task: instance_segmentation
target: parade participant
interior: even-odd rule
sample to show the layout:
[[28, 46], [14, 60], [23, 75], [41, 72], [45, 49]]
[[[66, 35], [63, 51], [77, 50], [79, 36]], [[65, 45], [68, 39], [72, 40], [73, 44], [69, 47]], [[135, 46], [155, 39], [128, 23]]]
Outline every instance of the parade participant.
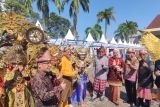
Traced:
[[42, 47], [40, 50], [40, 51], [36, 60], [38, 69], [37, 68], [37, 73], [33, 79], [32, 78], [31, 87], [33, 92], [35, 103], [35, 107], [54, 107], [58, 106], [58, 104], [54, 102], [54, 99], [57, 93], [62, 90], [65, 86], [66, 85], [62, 82], [59, 86], [53, 87], [53, 86], [50, 76], [49, 77], [48, 72], [50, 71], [51, 63], [50, 65], [51, 61], [51, 57], [50, 53], [46, 47]]
[[[1, 58], [0, 61], [1, 59], [0, 64], [0, 107], [5, 107], [4, 103], [5, 104], [4, 102], [5, 98], [4, 85], [4, 78], [5, 70], [6, 66], [2, 60]], [[2, 57], [2, 56], [1, 55], [1, 57]]]
[[157, 90], [157, 95], [158, 99], [157, 97], [159, 106], [160, 107], [160, 60], [156, 60], [155, 63], [155, 71], [154, 69], [156, 77], [155, 82], [156, 85], [158, 89]]
[[132, 107], [136, 105], [137, 105], [136, 100], [136, 87], [137, 73], [139, 66], [139, 62], [135, 55], [135, 51], [133, 49], [129, 48], [127, 51], [127, 57], [125, 61], [125, 70], [124, 72], [125, 86], [128, 100], [127, 101], [131, 106]]
[[[153, 74], [154, 66], [152, 62], [148, 57], [148, 54], [146, 50], [141, 50], [139, 54], [140, 54], [141, 59], [139, 63], [138, 78], [138, 82], [137, 95], [139, 103], [139, 106], [144, 107], [150, 107], [150, 105], [152, 98], [151, 90], [153, 87]], [[144, 100], [145, 102], [145, 103], [143, 102]]]
[[85, 48], [81, 48], [83, 49], [79, 49], [78, 52], [78, 57], [75, 64], [75, 67], [77, 67], [79, 76], [77, 82], [77, 87], [76, 85], [74, 92], [73, 90], [73, 94], [71, 98], [71, 102], [73, 103], [77, 103], [82, 106], [84, 105], [84, 100], [86, 96], [87, 88], [87, 79], [88, 79], [87, 75], [87, 71], [86, 71], [89, 66], [86, 60], [87, 54], [87, 49]]
[[68, 100], [70, 96], [71, 98], [72, 94], [72, 87], [73, 89], [72, 85], [72, 81], [73, 77], [75, 77], [78, 72], [77, 71], [73, 71], [73, 67], [71, 59], [71, 49], [66, 47], [65, 46], [63, 53], [63, 54], [60, 65], [61, 67], [61, 71], [63, 76], [62, 77], [62, 81], [65, 83], [66, 87], [64, 87], [64, 88], [61, 95], [62, 97], [61, 96], [61, 101], [60, 106], [63, 107], [68, 107]]
[[[4, 88], [4, 80], [2, 79], [4, 79], [2, 75], [0, 75], [0, 107], [5, 107], [4, 104], [4, 95], [5, 97]], [[1, 70], [0, 72], [2, 72]]]
[[26, 59], [24, 53], [23, 54], [22, 50], [17, 52], [12, 50], [11, 49], [11, 53], [8, 59], [9, 64], [8, 65], [5, 76], [4, 77], [5, 86], [4, 86], [6, 94], [6, 99], [5, 97], [6, 105], [8, 107], [34, 107], [34, 101], [30, 91], [29, 90], [27, 86], [26, 81], [23, 75], [24, 68], [26, 63]]
[[120, 55], [119, 56], [119, 51], [118, 49], [114, 49], [113, 52], [113, 57], [109, 58], [109, 64], [108, 62], [109, 68], [109, 70], [107, 79], [110, 89], [110, 100], [117, 105], [119, 105], [120, 101], [120, 89], [122, 85], [122, 74], [124, 71], [124, 63], [123, 59], [119, 57]]
[[97, 95], [99, 92], [100, 96], [100, 100], [102, 101], [104, 99], [105, 95], [105, 91], [107, 78], [108, 68], [108, 58], [106, 56], [106, 51], [104, 47], [100, 47], [97, 52], [97, 58], [95, 60], [95, 70], [94, 85], [94, 90], [92, 99], [93, 101], [96, 97], [97, 99]]

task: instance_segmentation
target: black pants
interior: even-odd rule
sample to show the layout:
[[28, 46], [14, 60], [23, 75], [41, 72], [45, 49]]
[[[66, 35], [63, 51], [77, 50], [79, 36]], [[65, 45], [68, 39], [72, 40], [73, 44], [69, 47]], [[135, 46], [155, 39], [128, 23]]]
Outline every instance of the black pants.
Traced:
[[128, 102], [131, 104], [135, 104], [136, 106], [136, 82], [128, 81], [130, 80], [125, 80], [125, 86], [128, 99]]

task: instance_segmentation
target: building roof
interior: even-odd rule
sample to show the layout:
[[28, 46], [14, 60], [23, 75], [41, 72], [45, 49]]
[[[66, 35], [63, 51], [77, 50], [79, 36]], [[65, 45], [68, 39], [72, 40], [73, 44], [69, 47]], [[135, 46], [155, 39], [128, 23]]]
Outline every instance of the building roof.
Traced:
[[147, 29], [160, 28], [160, 15], [157, 15], [153, 21], [148, 25]]

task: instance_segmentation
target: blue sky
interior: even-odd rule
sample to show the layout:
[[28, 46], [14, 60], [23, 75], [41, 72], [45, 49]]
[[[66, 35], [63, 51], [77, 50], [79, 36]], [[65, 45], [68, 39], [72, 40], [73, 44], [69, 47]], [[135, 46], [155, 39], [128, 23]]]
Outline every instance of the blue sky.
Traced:
[[[81, 7], [78, 16], [78, 22], [77, 29], [78, 27], [78, 32], [80, 39], [84, 39], [86, 35], [85, 34], [85, 29], [88, 27], [92, 27], [97, 22], [97, 18], [96, 14], [100, 11], [110, 7], [114, 7], [114, 14], [116, 21], [111, 21], [111, 23], [108, 28], [108, 36], [110, 40], [114, 35], [115, 30], [117, 29], [119, 25], [127, 20], [130, 21], [134, 21], [138, 23], [139, 29], [143, 29], [148, 26], [153, 19], [159, 14], [160, 14], [160, 0], [90, 0], [90, 12], [88, 13], [84, 13]], [[69, 13], [69, 4], [67, 4], [62, 14], [61, 12], [59, 15], [64, 17], [65, 18], [69, 19], [72, 24], [72, 18], [70, 18]], [[50, 11], [53, 11], [57, 13], [58, 14], [58, 12], [55, 6], [52, 2], [50, 2]], [[100, 24], [102, 27], [103, 33], [105, 29], [104, 26], [104, 21], [101, 23]], [[37, 10], [34, 5], [33, 8], [33, 9], [37, 11]]]

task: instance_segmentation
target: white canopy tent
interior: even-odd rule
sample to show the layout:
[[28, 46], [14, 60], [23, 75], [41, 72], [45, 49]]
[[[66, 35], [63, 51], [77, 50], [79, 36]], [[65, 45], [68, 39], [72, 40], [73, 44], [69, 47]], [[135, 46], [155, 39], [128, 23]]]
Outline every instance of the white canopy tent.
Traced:
[[123, 44], [126, 45], [128, 45], [125, 39], [124, 40]]
[[99, 42], [96, 42], [93, 38], [91, 34], [92, 33], [89, 33], [86, 39], [87, 40], [76, 40], [72, 33], [70, 29], [69, 29], [64, 39], [60, 38], [58, 38], [50, 39], [48, 43], [57, 45], [62, 46], [66, 46], [70, 44], [73, 44], [75, 46], [79, 46], [88, 48], [88, 46], [91, 50], [92, 49], [96, 47], [99, 47], [103, 45], [106, 48], [114, 48], [125, 49], [130, 47], [140, 49], [138, 48], [142, 48], [142, 45], [136, 44], [134, 44], [130, 42], [128, 44], [124, 39], [124, 41], [123, 43], [120, 39], [117, 44], [116, 40], [115, 42], [114, 36], [111, 40], [110, 43], [110, 45], [105, 38], [104, 33], [102, 36]]
[[117, 43], [114, 38], [115, 37], [113, 37], [110, 43], [113, 44], [117, 44]]
[[89, 33], [87, 38], [86, 39], [87, 42], [95, 42], [95, 41], [92, 36], [91, 33]]
[[108, 44], [107, 39], [106, 41], [105, 37], [103, 33], [102, 36], [99, 42], [106, 44]]
[[69, 29], [64, 39], [67, 40], [75, 40], [75, 38], [72, 33], [70, 29]]
[[122, 39], [119, 39], [118, 44], [121, 45], [123, 44], [121, 40]]

